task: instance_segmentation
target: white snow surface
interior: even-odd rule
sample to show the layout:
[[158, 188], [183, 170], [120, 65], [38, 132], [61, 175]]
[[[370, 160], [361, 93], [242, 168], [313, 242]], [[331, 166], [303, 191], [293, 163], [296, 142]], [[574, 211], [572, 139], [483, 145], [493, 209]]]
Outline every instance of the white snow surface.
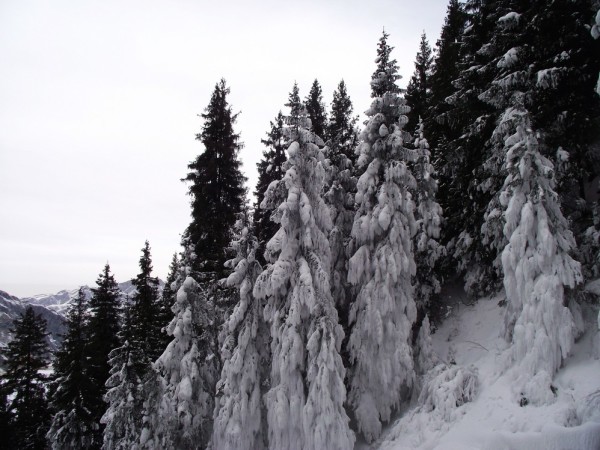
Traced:
[[[541, 406], [519, 405], [519, 399], [513, 389], [513, 379], [508, 372], [502, 371], [508, 345], [501, 335], [505, 307], [497, 305], [504, 295], [482, 299], [471, 305], [460, 287], [447, 288], [441, 293], [451, 312], [448, 317], [432, 336], [433, 349], [446, 369], [439, 365], [430, 371], [429, 379], [434, 382], [440, 379], [440, 372], [457, 372], [462, 379], [465, 373], [475, 373], [478, 378], [478, 388], [473, 400], [448, 410], [448, 399], [454, 398], [459, 390], [463, 395], [470, 386], [444, 381], [426, 401], [427, 392], [415, 397], [404, 413], [385, 430], [381, 438], [370, 446], [358, 443], [357, 449], [406, 450], [542, 450], [600, 450], [600, 360], [594, 357], [594, 343], [600, 336], [597, 322], [598, 306], [583, 305], [586, 331], [573, 347], [572, 352], [551, 382], [556, 389], [554, 401]], [[431, 390], [432, 385], [425, 382], [425, 389]], [[432, 401], [438, 405], [432, 411]]]

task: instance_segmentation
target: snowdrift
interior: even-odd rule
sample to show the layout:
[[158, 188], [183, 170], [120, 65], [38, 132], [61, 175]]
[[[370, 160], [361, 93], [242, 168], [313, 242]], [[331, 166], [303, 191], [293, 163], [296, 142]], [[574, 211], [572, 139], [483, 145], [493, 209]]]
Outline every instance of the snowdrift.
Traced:
[[584, 304], [581, 315], [585, 329], [563, 366], [547, 386], [542, 383], [537, 388], [541, 390], [549, 389], [549, 401], [536, 405], [515, 389], [515, 372], [505, 369], [508, 345], [501, 336], [505, 307], [501, 306], [503, 295], [481, 299], [473, 304], [468, 304], [462, 289], [453, 288], [443, 293], [449, 309], [448, 317], [432, 336], [433, 349], [441, 362], [425, 375], [421, 391], [408, 410], [388, 428], [380, 440], [369, 448], [387, 450], [524, 450], [600, 450], [600, 378], [598, 305]]

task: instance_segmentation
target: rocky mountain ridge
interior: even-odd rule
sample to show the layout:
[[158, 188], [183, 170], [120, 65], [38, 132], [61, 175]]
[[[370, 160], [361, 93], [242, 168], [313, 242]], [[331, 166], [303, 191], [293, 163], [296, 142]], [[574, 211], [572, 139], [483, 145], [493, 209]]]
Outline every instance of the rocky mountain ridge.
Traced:
[[[62, 290], [52, 294], [42, 294], [20, 298], [0, 290], [0, 370], [3, 366], [5, 358], [3, 350], [13, 337], [11, 332], [13, 321], [23, 313], [28, 305], [32, 306], [36, 314], [40, 314], [47, 322], [48, 339], [51, 351], [55, 351], [59, 347], [61, 340], [61, 335], [64, 331], [66, 315], [73, 300], [78, 294], [79, 288], [69, 290]], [[135, 294], [136, 291], [130, 280], [118, 284], [123, 300]], [[92, 292], [91, 287], [82, 285], [87, 299], [91, 298]], [[159, 279], [159, 290], [162, 291], [164, 283]]]

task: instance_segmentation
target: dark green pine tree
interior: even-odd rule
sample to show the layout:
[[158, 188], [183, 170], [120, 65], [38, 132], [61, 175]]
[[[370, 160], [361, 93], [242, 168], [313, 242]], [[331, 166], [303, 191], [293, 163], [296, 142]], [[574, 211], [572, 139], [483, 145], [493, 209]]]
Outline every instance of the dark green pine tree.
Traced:
[[285, 116], [285, 121], [287, 125], [294, 126], [298, 126], [300, 122], [300, 117], [302, 110], [304, 106], [300, 98], [299, 92], [299, 88], [296, 81], [294, 84], [292, 90], [289, 94], [288, 98], [288, 102], [284, 105], [289, 108], [290, 112], [288, 116]]
[[283, 166], [287, 159], [286, 152], [286, 142], [282, 131], [284, 124], [284, 116], [280, 110], [274, 121], [270, 121], [270, 130], [267, 134], [266, 138], [260, 141], [266, 148], [263, 153], [262, 159], [257, 163], [258, 175], [258, 180], [254, 194], [256, 198], [253, 217], [254, 228], [256, 236], [258, 240], [258, 246], [256, 254], [257, 259], [261, 264], [265, 264], [264, 255], [264, 251], [266, 244], [276, 232], [279, 226], [270, 219], [273, 207], [266, 205], [261, 206], [264, 199], [266, 190], [272, 182], [282, 180], [284, 173]]
[[152, 262], [149, 241], [145, 242], [139, 262], [140, 272], [132, 281], [133, 286], [137, 289], [132, 298], [132, 335], [131, 340], [136, 342], [142, 352], [149, 361], [155, 361], [158, 356], [162, 355], [161, 340], [161, 331], [162, 325], [161, 321], [158, 288], [159, 283], [157, 278], [152, 276]]
[[142, 428], [143, 404], [145, 399], [143, 381], [144, 375], [151, 370], [150, 362], [146, 351], [143, 347], [145, 343], [136, 338], [135, 315], [136, 302], [126, 302], [123, 311], [122, 325], [119, 335], [122, 345], [109, 353], [110, 376], [106, 383], [107, 391], [104, 398], [108, 406], [101, 420], [105, 426], [103, 436], [103, 449], [127, 449], [134, 448], [138, 444]]
[[[450, 0], [445, 20], [440, 37], [436, 43], [436, 54], [430, 79], [430, 87], [429, 106], [424, 118], [425, 135], [432, 150], [431, 160], [438, 174], [439, 189], [437, 197], [447, 216], [452, 206], [456, 209], [458, 205], [454, 200], [460, 200], [452, 190], [456, 181], [454, 173], [457, 169], [452, 164], [454, 157], [454, 150], [449, 143], [455, 141], [463, 132], [457, 120], [450, 120], [447, 114], [453, 107], [445, 100], [456, 91], [452, 83], [459, 77], [459, 63], [461, 55], [463, 33], [467, 18], [461, 3], [457, 0]], [[436, 271], [439, 277], [455, 277], [456, 263], [453, 258], [448, 255], [442, 257], [436, 266]], [[442, 230], [442, 241], [446, 244], [457, 231], [457, 224], [455, 220], [446, 222]]]
[[568, 164], [558, 160], [559, 191], [564, 212], [574, 223], [577, 241], [583, 240], [579, 233], [593, 223], [592, 208], [584, 201], [586, 188], [600, 173], [600, 150], [593, 143], [598, 141], [600, 125], [600, 96], [593, 94], [600, 69], [600, 40], [591, 38], [589, 27], [598, 8], [591, 8], [593, 1], [562, 1], [544, 2], [537, 0], [526, 3], [527, 9], [522, 18], [529, 29], [532, 50], [530, 99], [527, 109], [531, 112], [533, 129], [542, 131], [541, 149], [545, 156], [555, 160], [557, 150], [561, 148], [569, 153]]
[[401, 78], [398, 72], [399, 68], [395, 59], [391, 59], [391, 52], [395, 49], [386, 42], [390, 35], [383, 30], [382, 36], [379, 41], [377, 51], [377, 57], [375, 61], [378, 66], [372, 76], [371, 86], [372, 90], [371, 95], [372, 98], [382, 97], [386, 92], [399, 93], [402, 91], [395, 82]]
[[343, 79], [333, 94], [333, 100], [326, 133], [328, 152], [326, 156], [330, 161], [330, 175], [324, 189], [325, 193], [324, 198], [330, 209], [333, 227], [329, 234], [329, 242], [331, 250], [331, 268], [330, 283], [332, 295], [337, 307], [341, 324], [347, 332], [349, 307], [352, 296], [351, 287], [347, 280], [347, 273], [349, 254], [348, 245], [354, 219], [355, 207], [354, 199], [357, 181], [354, 175], [357, 157], [355, 151], [358, 140], [358, 133], [355, 127], [358, 117], [353, 117], [353, 107]]
[[192, 246], [195, 255], [192, 261], [184, 261], [199, 278], [220, 279], [225, 273], [223, 265], [227, 258], [224, 251], [228, 246], [231, 239], [232, 228], [245, 200], [244, 177], [240, 171], [239, 150], [243, 147], [238, 135], [233, 128], [237, 117], [228, 103], [227, 96], [230, 91], [223, 78], [215, 87], [208, 106], [201, 116], [204, 120], [202, 131], [195, 137], [204, 145], [205, 151], [188, 165], [189, 172], [184, 180], [190, 183], [189, 190], [192, 208], [192, 220], [184, 235], [184, 239], [188, 239]]
[[89, 342], [86, 349], [89, 366], [89, 377], [94, 390], [90, 396], [90, 403], [88, 407], [94, 420], [98, 427], [94, 432], [92, 448], [101, 448], [102, 442], [103, 426], [100, 426], [100, 419], [105, 411], [107, 406], [103, 398], [106, 392], [105, 384], [110, 375], [109, 353], [122, 344], [119, 337], [120, 325], [120, 291], [114, 277], [110, 272], [110, 267], [107, 263], [96, 281], [97, 288], [92, 289], [92, 297], [89, 302], [90, 310], [89, 327]]
[[160, 354], [164, 351], [169, 343], [173, 338], [167, 334], [166, 329], [174, 316], [172, 308], [175, 303], [178, 288], [177, 283], [180, 264], [177, 253], [175, 253], [172, 260], [162, 293], [159, 300], [158, 323], [160, 327], [160, 338], [159, 342]]
[[452, 82], [458, 78], [459, 70], [459, 61], [462, 35], [465, 27], [466, 17], [458, 0], [450, 0], [445, 20], [440, 37], [436, 43], [436, 55], [433, 62], [432, 72], [429, 81], [430, 92], [427, 112], [423, 118], [429, 144], [435, 149], [434, 159], [439, 159], [438, 167], [444, 164], [444, 152], [436, 150], [446, 142], [457, 138], [459, 131], [452, 121], [446, 120], [444, 115], [451, 107], [445, 100], [455, 91]]
[[[471, 295], [483, 295], [498, 290], [501, 280], [495, 264], [497, 252], [484, 244], [480, 237], [484, 214], [493, 196], [492, 192], [481, 189], [481, 182], [484, 176], [484, 164], [488, 157], [485, 147], [496, 125], [497, 114], [494, 107], [479, 97], [488, 88], [495, 77], [494, 52], [488, 44], [493, 35], [498, 19], [504, 14], [495, 1], [468, 0], [464, 5], [467, 26], [460, 39], [459, 70], [458, 78], [452, 82], [454, 90], [445, 100], [449, 107], [434, 120], [450, 126], [451, 134], [439, 140], [437, 160], [443, 159], [443, 164], [439, 165], [440, 186], [438, 199], [443, 209], [446, 220], [443, 229], [442, 241], [447, 248], [450, 259], [445, 261], [442, 266], [465, 275], [465, 287]], [[454, 274], [442, 274], [451, 279]]]
[[310, 120], [311, 120], [311, 129], [315, 134], [325, 140], [325, 131], [327, 120], [325, 107], [322, 96], [322, 89], [317, 79], [315, 79], [307, 96], [304, 103]]
[[407, 86], [405, 97], [407, 104], [411, 109], [408, 115], [409, 121], [405, 128], [410, 131], [417, 129], [420, 118], [424, 118], [427, 111], [430, 92], [430, 78], [433, 59], [431, 50], [425, 33], [422, 33], [421, 39], [415, 62], [415, 70]]
[[54, 387], [51, 398], [51, 404], [54, 414], [48, 436], [53, 448], [59, 449], [68, 448], [88, 449], [93, 448], [93, 431], [97, 426], [88, 404], [92, 403], [91, 396], [95, 389], [89, 376], [89, 366], [86, 350], [89, 340], [87, 328], [88, 322], [87, 302], [83, 288], [80, 288], [78, 294], [67, 315], [67, 331], [63, 338], [61, 347], [56, 353], [54, 366], [55, 372]]
[[355, 148], [358, 141], [358, 133], [356, 127], [358, 116], [353, 116], [353, 107], [352, 102], [348, 94], [345, 82], [342, 79], [333, 93], [333, 100], [331, 106], [331, 110], [327, 124], [324, 139], [326, 139], [329, 150], [328, 158], [336, 155], [343, 154], [354, 164], [356, 160]]
[[[14, 449], [47, 449], [46, 435], [50, 424], [50, 413], [47, 400], [45, 385], [47, 379], [41, 370], [47, 367], [48, 350], [46, 322], [42, 316], [35, 313], [32, 307], [28, 306], [23, 314], [13, 322], [13, 338], [6, 351], [7, 364], [6, 373], [2, 376], [3, 391], [9, 395], [7, 411], [8, 415], [12, 416], [12, 428], [14, 432]], [[3, 437], [2, 445], [11, 448], [9, 443], [5, 442]]]

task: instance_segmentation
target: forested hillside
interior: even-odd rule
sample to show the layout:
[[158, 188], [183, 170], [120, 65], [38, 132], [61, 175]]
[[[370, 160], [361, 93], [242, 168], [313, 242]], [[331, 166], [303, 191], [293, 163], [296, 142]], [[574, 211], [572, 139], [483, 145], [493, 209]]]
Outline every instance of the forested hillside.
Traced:
[[[478, 427], [475, 418], [459, 423], [468, 405], [492, 415], [477, 398], [485, 398], [524, 421], [538, 411], [553, 411], [553, 441], [596, 446], [600, 385], [592, 383], [574, 394], [588, 406], [577, 408], [565, 399], [565, 376], [584, 372], [563, 370], [574, 359], [591, 373], [600, 359], [599, 296], [594, 284], [600, 275], [600, 7], [597, 1], [450, 0], [440, 37], [432, 46], [424, 33], [415, 57], [414, 76], [402, 81], [394, 54], [394, 37], [384, 30], [375, 46], [370, 105], [362, 123], [342, 79], [328, 104], [317, 78], [304, 99], [296, 82], [280, 105], [272, 105], [274, 119], [266, 125], [257, 187], [247, 188], [239, 154], [243, 145], [226, 79], [217, 80], [196, 137], [201, 151], [181, 177], [188, 189], [192, 215], [162, 292], [154, 275], [149, 242], [143, 248], [131, 298], [123, 302], [108, 263], [101, 273], [88, 303], [82, 290], [69, 309], [65, 338], [55, 357], [51, 376], [36, 376], [42, 364], [22, 371], [16, 358], [2, 379], [1, 421], [13, 448], [43, 448], [44, 437], [53, 449], [278, 449], [427, 448], [468, 448], [450, 430]], [[540, 447], [543, 425], [524, 429], [498, 413], [486, 442], [492, 450], [510, 444]], [[16, 333], [9, 356], [20, 355], [28, 341], [45, 332], [42, 321], [30, 312], [36, 334]], [[450, 341], [460, 335], [487, 352], [478, 360], [442, 341], [441, 329]], [[47, 417], [32, 442], [20, 428], [35, 408]], [[47, 348], [36, 356], [48, 360]], [[457, 315], [463, 304], [473, 308]]]

